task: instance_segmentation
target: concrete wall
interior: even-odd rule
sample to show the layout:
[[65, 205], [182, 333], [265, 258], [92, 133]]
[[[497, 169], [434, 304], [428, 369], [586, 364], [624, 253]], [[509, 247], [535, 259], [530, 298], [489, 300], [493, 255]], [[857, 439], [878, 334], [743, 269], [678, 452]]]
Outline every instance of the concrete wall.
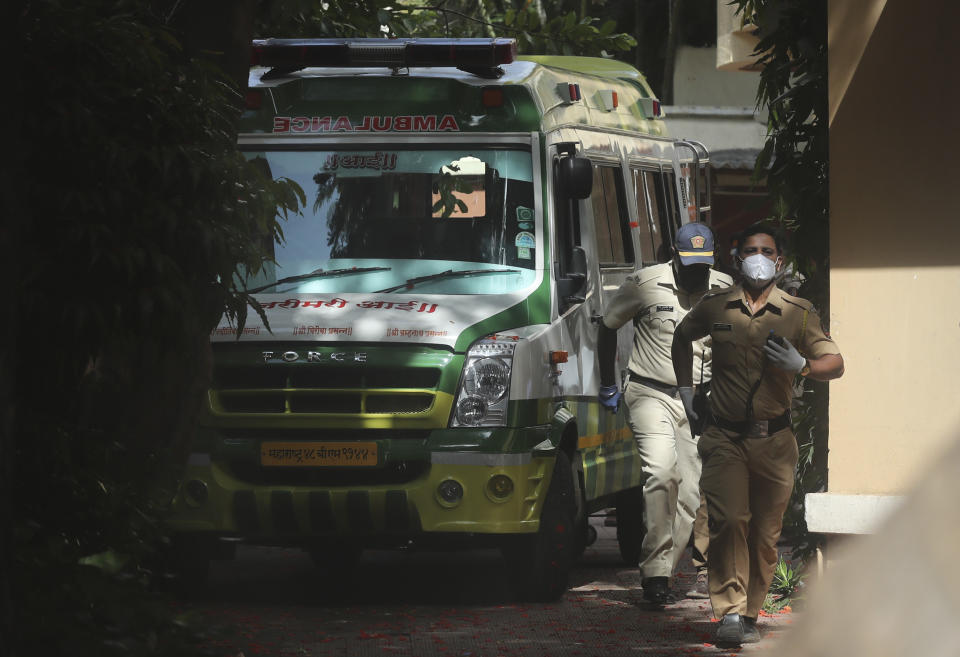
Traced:
[[716, 68], [717, 49], [712, 47], [702, 48], [682, 46], [677, 49], [674, 77], [674, 104], [679, 106], [734, 107], [752, 110], [756, 107], [756, 95], [759, 78], [759, 72], [723, 71]]
[[846, 376], [831, 385], [830, 416], [829, 493], [898, 495], [910, 489], [954, 441], [960, 440], [960, 138], [956, 120], [960, 106], [960, 60], [955, 32], [960, 22], [960, 4], [954, 0], [831, 0], [829, 7], [830, 48], [831, 330], [846, 358]]

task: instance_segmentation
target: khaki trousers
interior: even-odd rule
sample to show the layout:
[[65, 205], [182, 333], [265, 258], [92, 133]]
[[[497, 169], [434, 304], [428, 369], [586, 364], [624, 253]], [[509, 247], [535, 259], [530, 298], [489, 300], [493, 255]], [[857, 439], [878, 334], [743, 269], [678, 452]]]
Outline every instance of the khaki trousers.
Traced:
[[708, 571], [710, 597], [715, 617], [719, 619], [732, 612], [756, 618], [768, 592], [778, 558], [776, 545], [780, 535], [783, 517], [793, 489], [795, 468], [798, 460], [798, 447], [792, 431], [788, 428], [766, 438], [738, 438], [737, 434], [711, 425], [701, 436], [698, 447], [702, 462], [701, 486], [707, 501], [710, 528]]
[[642, 578], [671, 577], [687, 545], [699, 501], [700, 462], [695, 441], [692, 437], [682, 404], [679, 400], [637, 383], [630, 382], [623, 396], [629, 410], [629, 421], [637, 443], [642, 465], [646, 534], [642, 543], [639, 568]]
[[693, 526], [693, 538], [692, 561], [697, 571], [701, 571], [707, 567], [709, 540], [708, 516], [705, 496], [701, 492], [700, 501], [700, 505], [696, 514]]

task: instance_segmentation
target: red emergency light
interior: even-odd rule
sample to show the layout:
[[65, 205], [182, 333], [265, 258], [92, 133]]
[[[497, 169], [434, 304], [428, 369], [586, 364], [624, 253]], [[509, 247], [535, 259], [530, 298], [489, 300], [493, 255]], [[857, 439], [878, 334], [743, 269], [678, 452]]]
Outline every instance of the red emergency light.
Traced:
[[462, 39], [434, 38], [406, 38], [398, 39], [376, 38], [340, 39], [272, 39], [254, 40], [251, 49], [251, 66], [263, 66], [278, 69], [297, 70], [308, 67], [437, 67], [448, 66], [470, 71], [475, 69], [479, 72], [493, 70], [500, 65], [513, 62], [517, 52], [516, 40], [507, 38], [466, 38]]
[[644, 113], [645, 117], [650, 119], [661, 118], [663, 117], [663, 112], [661, 104], [657, 99], [651, 98], [641, 98], [638, 102]]
[[568, 103], [576, 102], [581, 100], [581, 93], [579, 84], [575, 83], [558, 83], [557, 88], [558, 94], [563, 102]]

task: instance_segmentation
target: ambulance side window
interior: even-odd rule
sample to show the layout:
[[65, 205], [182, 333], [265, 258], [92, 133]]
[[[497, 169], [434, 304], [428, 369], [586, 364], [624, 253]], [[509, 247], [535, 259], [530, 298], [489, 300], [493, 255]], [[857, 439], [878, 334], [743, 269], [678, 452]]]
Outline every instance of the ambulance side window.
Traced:
[[593, 171], [593, 191], [591, 200], [595, 224], [599, 265], [603, 268], [632, 266], [635, 261], [621, 171], [621, 167], [599, 164], [595, 164]]
[[672, 189], [668, 187], [667, 177], [661, 171], [651, 172], [644, 172], [647, 182], [647, 196], [650, 201], [651, 215], [654, 225], [659, 226], [659, 240], [655, 245], [655, 259], [657, 263], [667, 262], [671, 258], [670, 249], [674, 234], [671, 230], [672, 218], [675, 214], [676, 203], [671, 201]]
[[712, 217], [710, 181], [710, 173], [706, 165], [701, 164], [697, 177], [697, 190], [698, 206], [700, 213], [699, 221], [711, 226]]
[[667, 200], [670, 210], [669, 215], [671, 227], [671, 241], [673, 236], [679, 228], [681, 224], [680, 212], [678, 207], [677, 194], [678, 194], [676, 177], [672, 170], [666, 170], [664, 177], [666, 184]]
[[666, 230], [666, 224], [661, 224], [661, 215], [657, 201], [657, 191], [655, 183], [654, 172], [643, 170], [633, 169], [634, 194], [636, 195], [641, 252], [641, 261], [644, 267], [659, 263], [657, 255], [662, 248], [666, 234], [669, 244], [669, 234]]

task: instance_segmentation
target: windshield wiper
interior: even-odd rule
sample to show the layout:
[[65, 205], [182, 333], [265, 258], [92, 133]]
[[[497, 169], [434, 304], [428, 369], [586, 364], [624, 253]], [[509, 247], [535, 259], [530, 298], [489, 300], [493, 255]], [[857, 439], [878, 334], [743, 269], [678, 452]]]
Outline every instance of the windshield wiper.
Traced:
[[328, 270], [318, 269], [308, 273], [286, 277], [251, 290], [245, 290], [249, 294], [255, 294], [271, 287], [313, 278], [319, 278], [333, 276], [338, 276], [378, 271], [390, 270], [390, 267], [378, 266], [380, 267], [346, 268]]
[[376, 291], [376, 293], [388, 293], [405, 288], [409, 289], [422, 282], [444, 278], [453, 277], [469, 276], [500, 273], [520, 273], [516, 270], [512, 269], [476, 269], [472, 270], [449, 270], [419, 277], [409, 279], [402, 284]]

